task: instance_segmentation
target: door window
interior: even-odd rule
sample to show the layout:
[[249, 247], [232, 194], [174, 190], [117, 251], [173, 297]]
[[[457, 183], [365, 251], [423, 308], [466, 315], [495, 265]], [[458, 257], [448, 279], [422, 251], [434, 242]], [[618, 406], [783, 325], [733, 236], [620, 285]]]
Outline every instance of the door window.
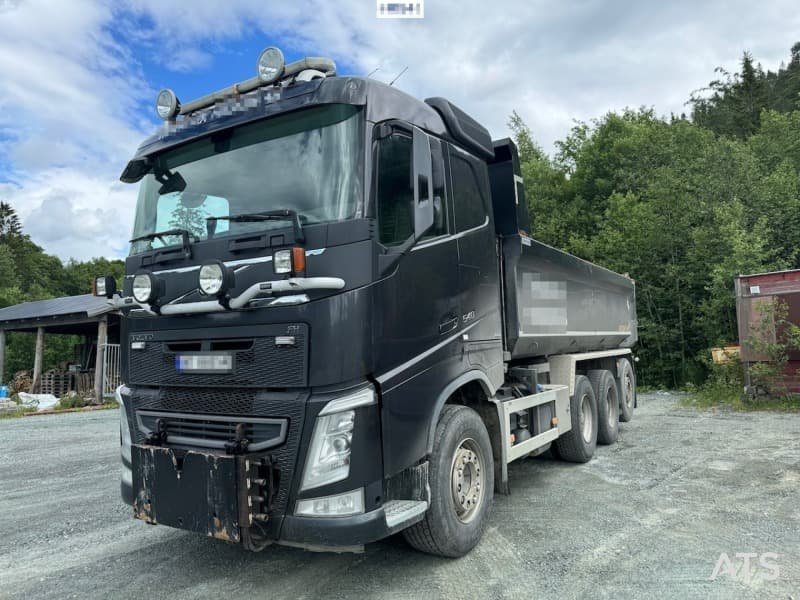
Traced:
[[379, 236], [381, 244], [388, 246], [398, 246], [410, 238], [414, 233], [413, 201], [413, 177], [412, 140], [409, 136], [396, 132], [381, 140], [379, 148], [377, 196]]

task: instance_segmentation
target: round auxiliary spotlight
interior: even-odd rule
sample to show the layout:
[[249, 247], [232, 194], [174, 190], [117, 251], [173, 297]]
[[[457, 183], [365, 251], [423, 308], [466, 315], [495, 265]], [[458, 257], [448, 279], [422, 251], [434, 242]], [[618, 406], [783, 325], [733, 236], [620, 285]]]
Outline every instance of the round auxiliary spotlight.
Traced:
[[156, 298], [158, 294], [158, 288], [157, 283], [153, 275], [147, 272], [143, 272], [135, 275], [132, 286], [132, 295], [137, 302], [144, 304], [152, 303]]
[[275, 47], [268, 47], [260, 53], [257, 63], [257, 75], [260, 81], [266, 84], [272, 83], [278, 80], [283, 74], [285, 65], [284, 56], [281, 50]]
[[173, 91], [169, 89], [164, 89], [158, 94], [156, 106], [156, 111], [159, 117], [164, 120], [172, 119], [178, 114], [180, 107], [180, 103]]

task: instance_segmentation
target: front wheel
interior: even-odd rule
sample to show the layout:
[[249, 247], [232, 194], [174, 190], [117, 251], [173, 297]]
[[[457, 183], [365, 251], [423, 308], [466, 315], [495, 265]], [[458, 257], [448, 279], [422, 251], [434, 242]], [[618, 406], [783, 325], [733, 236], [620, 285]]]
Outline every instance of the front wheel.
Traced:
[[430, 506], [424, 519], [403, 532], [405, 538], [412, 547], [427, 553], [448, 557], [460, 557], [469, 552], [479, 541], [489, 516], [493, 495], [494, 474], [491, 444], [485, 426], [477, 413], [468, 407], [447, 404], [442, 411], [435, 433], [433, 449], [430, 461]]

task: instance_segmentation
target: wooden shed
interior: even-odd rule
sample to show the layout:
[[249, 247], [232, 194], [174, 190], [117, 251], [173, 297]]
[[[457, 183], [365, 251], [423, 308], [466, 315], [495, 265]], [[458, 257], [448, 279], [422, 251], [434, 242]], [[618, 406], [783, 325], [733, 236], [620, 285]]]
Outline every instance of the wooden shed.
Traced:
[[[766, 360], [765, 356], [760, 355], [748, 345], [748, 341], [755, 333], [758, 323], [764, 316], [762, 306], [778, 300], [786, 305], [788, 313], [788, 321], [795, 324], [800, 324], [800, 270], [789, 270], [784, 271], [737, 276], [735, 280], [736, 303], [738, 332], [741, 349], [741, 357], [745, 371], [745, 385], [751, 387], [750, 365]], [[800, 393], [800, 352], [793, 350], [788, 353], [788, 361], [784, 369], [783, 379], [788, 391], [792, 393]], [[768, 334], [774, 343], [776, 334], [773, 328]]]
[[42, 391], [42, 362], [44, 346], [44, 334], [78, 335], [84, 338], [87, 349], [88, 364], [79, 365], [79, 371], [85, 376], [90, 373], [94, 381], [94, 397], [100, 400], [109, 388], [110, 378], [119, 376], [118, 364], [119, 316], [111, 314], [106, 299], [88, 294], [29, 302], [0, 309], [0, 383], [2, 383], [5, 362], [6, 332], [27, 332], [36, 335], [35, 355], [33, 369], [33, 393]]

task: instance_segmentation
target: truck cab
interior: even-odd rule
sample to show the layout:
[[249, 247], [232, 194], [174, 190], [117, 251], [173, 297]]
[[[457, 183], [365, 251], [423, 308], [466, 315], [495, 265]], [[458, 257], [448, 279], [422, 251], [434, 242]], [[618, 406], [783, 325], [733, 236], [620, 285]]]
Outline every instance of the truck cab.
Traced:
[[[139, 187], [130, 251], [120, 291], [109, 277], [98, 279], [99, 291], [109, 297], [109, 309], [122, 312], [121, 361], [124, 385], [116, 393], [122, 409], [123, 470], [122, 495], [139, 520], [190, 530], [258, 550], [273, 542], [314, 549], [357, 548], [401, 530], [420, 549], [455, 557], [466, 552], [479, 540], [495, 486], [504, 490], [512, 424], [526, 425], [500, 409], [498, 397], [509, 392], [510, 352], [504, 310], [503, 240], [495, 225], [499, 176], [513, 187], [517, 213], [519, 167], [512, 141], [493, 142], [485, 128], [445, 98], [419, 100], [373, 79], [335, 76], [335, 65], [326, 59], [307, 59], [286, 65], [278, 49], [268, 48], [259, 59], [258, 77], [183, 106], [169, 89], [159, 94], [158, 111], [165, 125], [139, 147], [120, 178]], [[550, 424], [530, 426], [531, 434], [546, 433], [575, 389], [561, 385], [549, 390]], [[521, 375], [518, 384], [536, 395], [544, 386]], [[448, 441], [443, 419], [462, 433]], [[449, 523], [430, 515], [445, 510], [452, 512]]]

